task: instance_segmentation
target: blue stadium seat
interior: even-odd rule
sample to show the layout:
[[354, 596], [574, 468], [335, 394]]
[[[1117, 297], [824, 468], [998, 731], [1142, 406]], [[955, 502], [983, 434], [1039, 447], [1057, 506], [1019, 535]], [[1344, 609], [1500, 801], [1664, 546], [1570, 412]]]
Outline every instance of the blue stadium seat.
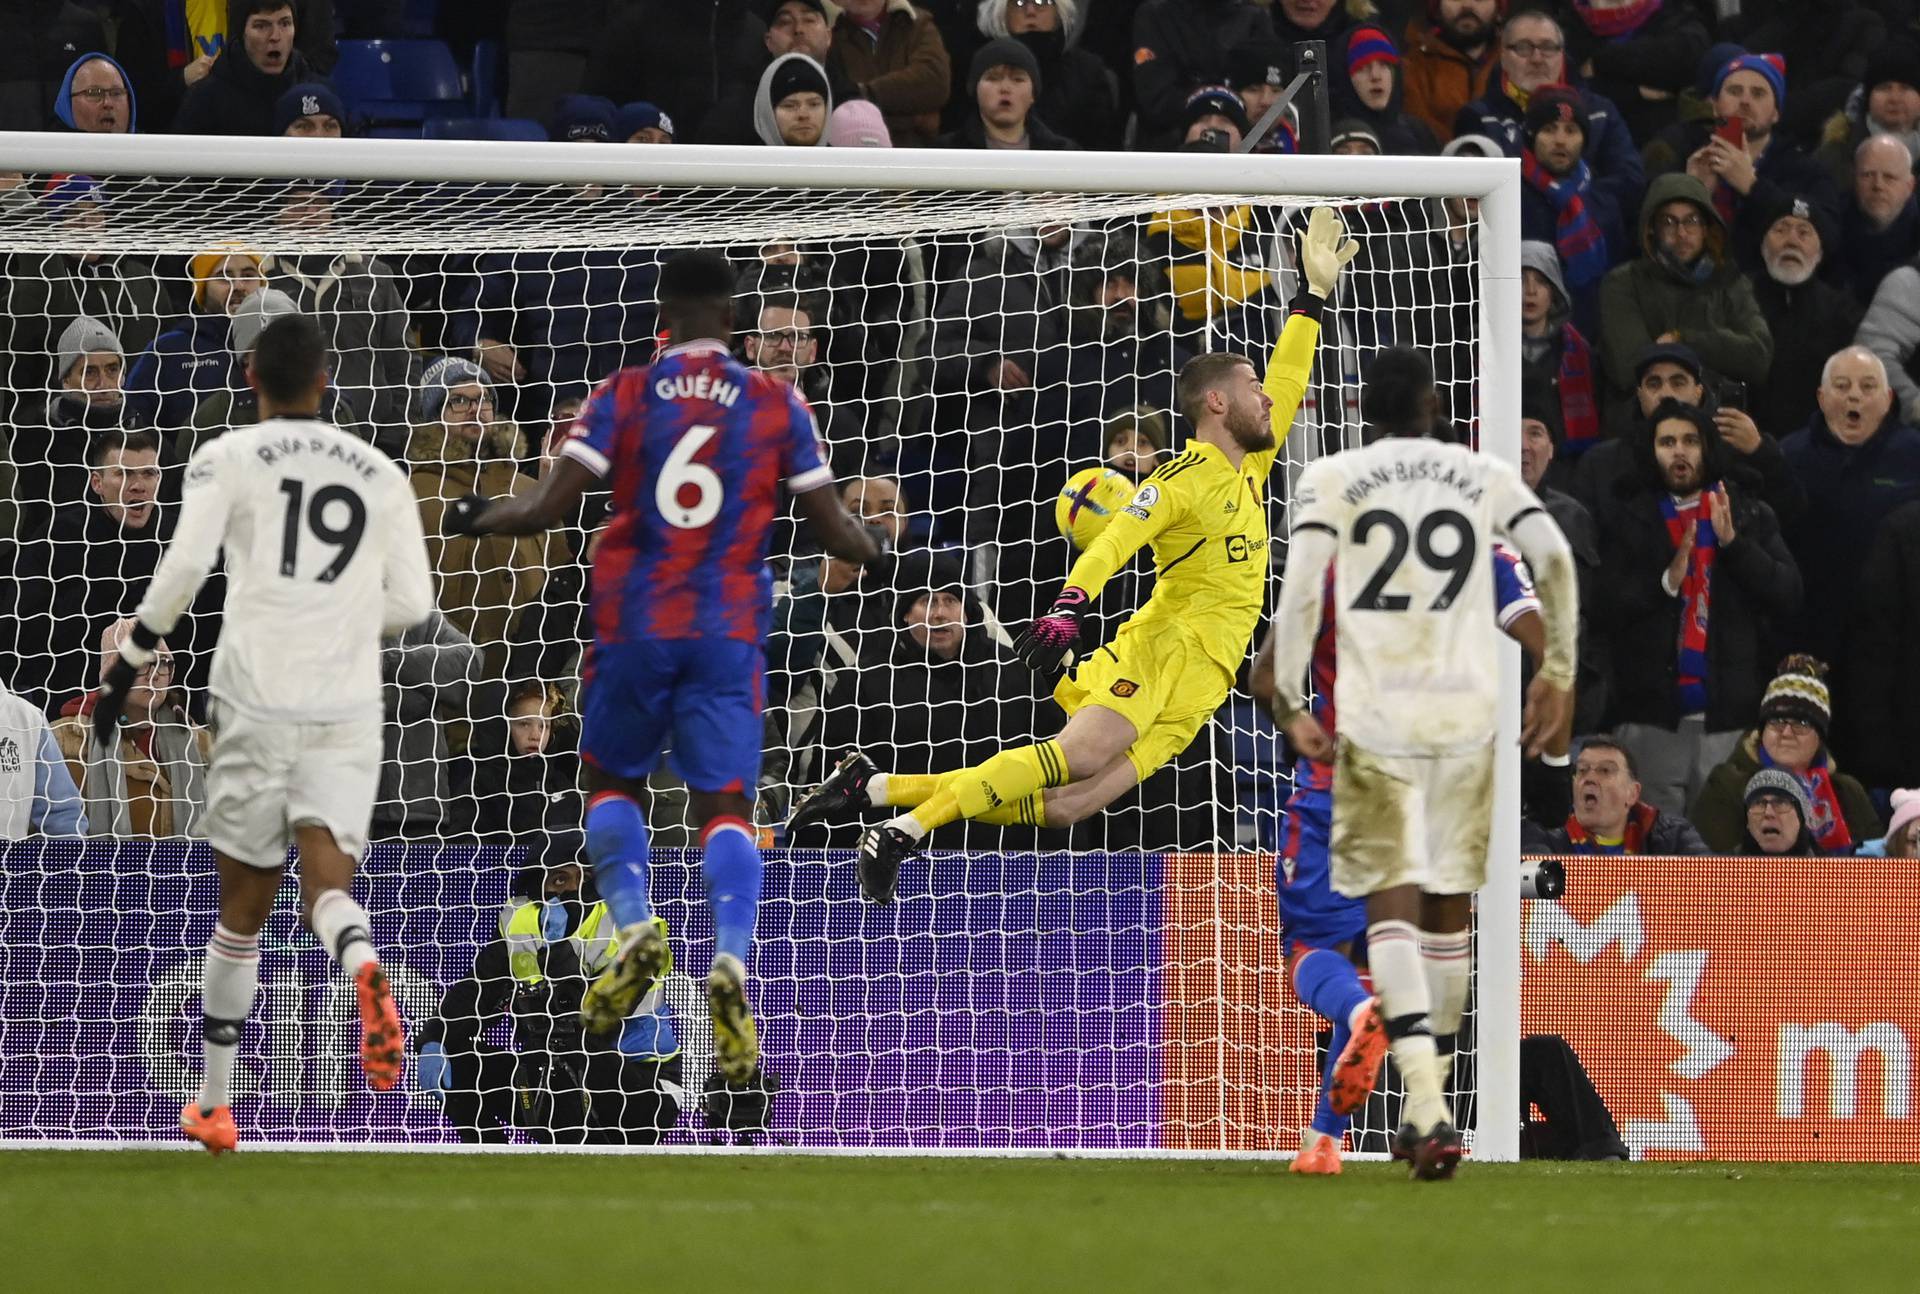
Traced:
[[504, 55], [500, 41], [480, 40], [475, 43], [469, 77], [471, 107], [473, 116], [482, 118], [499, 116], [502, 110], [500, 97], [501, 65]]
[[425, 121], [421, 134], [426, 139], [492, 140], [544, 142], [550, 137], [542, 123], [526, 118], [477, 117], [467, 118], [436, 117]]
[[444, 42], [422, 40], [339, 41], [339, 60], [333, 72], [333, 84], [352, 111], [370, 127], [420, 123], [430, 116], [442, 116], [464, 111], [466, 94], [458, 64]]

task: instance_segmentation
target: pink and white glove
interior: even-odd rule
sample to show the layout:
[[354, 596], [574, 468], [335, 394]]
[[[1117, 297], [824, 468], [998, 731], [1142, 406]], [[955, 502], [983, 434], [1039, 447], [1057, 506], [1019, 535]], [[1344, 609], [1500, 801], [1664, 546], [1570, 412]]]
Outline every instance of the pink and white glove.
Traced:
[[1038, 673], [1058, 672], [1066, 665], [1079, 639], [1080, 625], [1091, 600], [1083, 590], [1070, 586], [1064, 588], [1046, 615], [1032, 622], [1015, 642], [1014, 649], [1021, 662]]

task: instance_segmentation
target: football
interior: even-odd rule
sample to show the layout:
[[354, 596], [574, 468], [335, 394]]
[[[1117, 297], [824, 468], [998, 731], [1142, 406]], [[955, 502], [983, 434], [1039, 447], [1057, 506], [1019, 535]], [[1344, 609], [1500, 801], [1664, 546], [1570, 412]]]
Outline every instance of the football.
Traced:
[[1112, 516], [1132, 498], [1137, 489], [1136, 483], [1127, 475], [1112, 468], [1102, 466], [1084, 469], [1074, 474], [1064, 485], [1056, 502], [1056, 520], [1060, 533], [1078, 549], [1085, 550], [1102, 532]]

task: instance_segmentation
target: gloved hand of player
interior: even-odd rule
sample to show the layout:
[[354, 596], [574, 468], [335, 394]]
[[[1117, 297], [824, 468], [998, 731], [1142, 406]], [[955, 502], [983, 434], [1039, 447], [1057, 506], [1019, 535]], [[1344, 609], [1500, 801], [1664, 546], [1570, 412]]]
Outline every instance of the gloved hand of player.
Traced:
[[488, 500], [479, 494], [471, 493], [453, 500], [446, 506], [442, 521], [442, 533], [450, 536], [480, 534], [477, 522], [488, 505]]
[[416, 1075], [419, 1088], [436, 1099], [442, 1099], [445, 1093], [450, 1092], [453, 1086], [450, 1062], [441, 1043], [429, 1042], [419, 1048], [416, 1066]]
[[1015, 654], [1028, 668], [1041, 673], [1059, 672], [1066, 665], [1078, 641], [1081, 622], [1090, 604], [1090, 597], [1082, 590], [1069, 585], [1061, 592], [1046, 615], [1032, 622], [1014, 643]]
[[1348, 238], [1342, 221], [1329, 207], [1315, 207], [1310, 215], [1306, 229], [1300, 236], [1299, 258], [1301, 270], [1313, 295], [1325, 299], [1330, 296], [1344, 268], [1360, 251], [1358, 242]]
[[158, 636], [137, 621], [131, 631], [121, 643], [111, 665], [104, 671], [95, 701], [92, 724], [96, 747], [105, 750], [115, 749], [117, 729], [125, 708], [129, 691], [137, 679], [139, 670], [152, 662], [157, 653]]

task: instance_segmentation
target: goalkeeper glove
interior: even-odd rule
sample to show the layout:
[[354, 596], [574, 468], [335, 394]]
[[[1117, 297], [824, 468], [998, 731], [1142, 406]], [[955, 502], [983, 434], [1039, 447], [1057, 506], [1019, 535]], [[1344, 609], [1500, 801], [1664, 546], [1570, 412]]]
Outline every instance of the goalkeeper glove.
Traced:
[[1329, 207], [1315, 207], [1310, 215], [1306, 230], [1301, 234], [1299, 258], [1301, 270], [1313, 295], [1325, 299], [1330, 296], [1344, 268], [1358, 253], [1360, 246], [1355, 240], [1345, 238], [1346, 232], [1339, 218]]
[[453, 1085], [450, 1062], [441, 1043], [429, 1042], [420, 1047], [416, 1065], [416, 1076], [420, 1088], [437, 1099], [452, 1090]]
[[136, 681], [139, 671], [155, 658], [159, 635], [136, 620], [128, 636], [121, 644], [112, 663], [104, 673], [95, 700], [92, 723], [96, 746], [101, 749], [113, 749], [117, 729], [125, 708], [129, 691]]
[[1038, 673], [1056, 672], [1065, 667], [1078, 640], [1081, 622], [1090, 603], [1088, 595], [1077, 587], [1069, 586], [1063, 589], [1046, 615], [1032, 622], [1015, 643], [1014, 650], [1021, 662]]
[[489, 502], [483, 495], [469, 493], [452, 501], [447, 506], [443, 515], [442, 528], [443, 533], [450, 536], [481, 534], [478, 522]]

